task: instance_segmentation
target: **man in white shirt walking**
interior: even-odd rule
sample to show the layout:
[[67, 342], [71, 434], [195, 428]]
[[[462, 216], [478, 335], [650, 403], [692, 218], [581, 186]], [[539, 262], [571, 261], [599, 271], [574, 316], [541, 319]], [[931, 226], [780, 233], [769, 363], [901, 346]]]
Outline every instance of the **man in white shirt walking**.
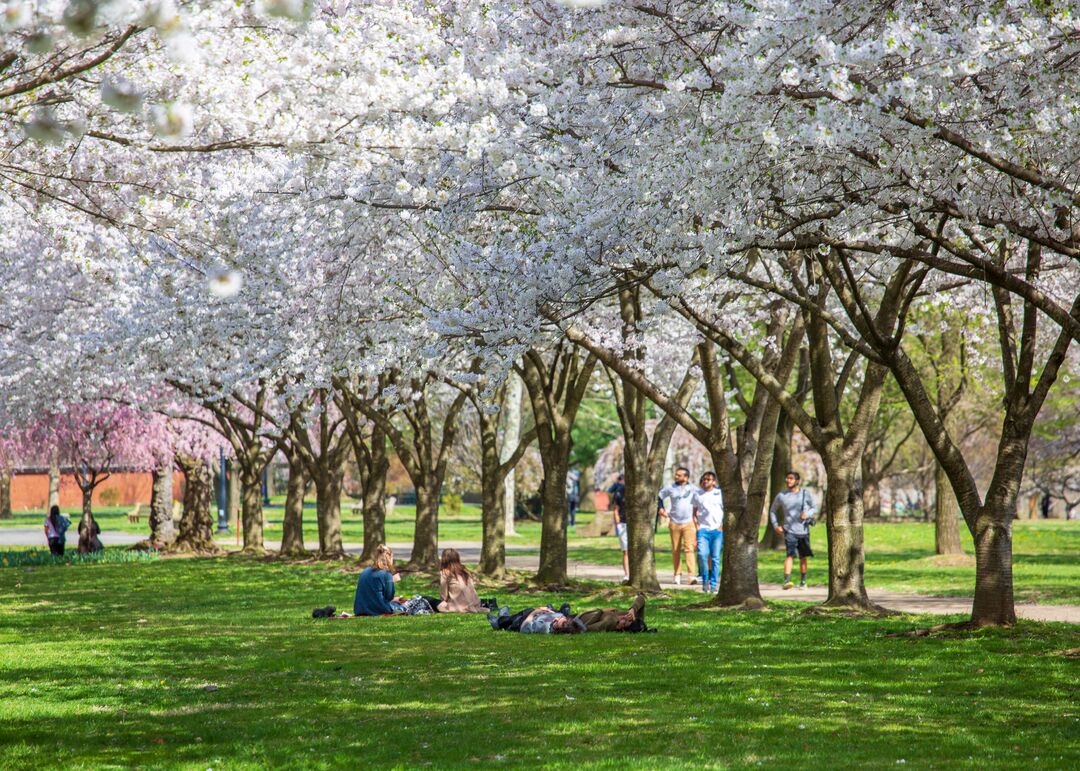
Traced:
[[723, 540], [723, 498], [714, 473], [710, 471], [701, 476], [700, 489], [693, 497], [694, 519], [697, 529], [697, 557], [703, 592], [717, 592], [720, 578]]
[[[674, 584], [682, 584], [680, 550], [684, 556], [691, 585], [697, 585], [695, 561], [696, 541], [696, 529], [693, 518], [693, 497], [697, 489], [689, 483], [689, 469], [680, 466], [675, 472], [674, 483], [663, 488], [659, 494], [660, 503], [659, 514], [668, 521], [671, 538], [674, 568]], [[664, 499], [670, 499], [670, 510], [664, 507]]]

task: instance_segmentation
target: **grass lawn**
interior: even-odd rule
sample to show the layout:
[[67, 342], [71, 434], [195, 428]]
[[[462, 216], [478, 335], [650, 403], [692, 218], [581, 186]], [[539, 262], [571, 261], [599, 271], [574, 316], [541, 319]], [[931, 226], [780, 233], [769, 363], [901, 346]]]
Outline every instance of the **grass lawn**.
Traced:
[[[934, 554], [933, 524], [914, 523], [873, 523], [865, 525], [866, 584], [871, 590], [875, 588], [937, 596], [970, 596], [974, 592], [975, 572], [972, 538], [965, 528], [961, 530], [961, 539], [968, 556], [959, 559], [938, 557]], [[1080, 604], [1080, 521], [1048, 520], [1019, 520], [1014, 523], [1014, 584], [1016, 600], [1056, 604]], [[621, 556], [613, 537], [570, 546], [569, 556], [573, 559], [600, 564], [621, 565]], [[828, 561], [825, 530], [819, 526], [813, 530], [812, 541], [817, 556], [811, 560], [810, 583], [827, 583]], [[760, 577], [762, 581], [777, 583], [782, 580], [783, 551], [760, 552]], [[665, 530], [657, 533], [657, 567], [663, 574], [671, 571], [670, 541]]]
[[[350, 606], [355, 576], [338, 568], [225, 559], [0, 569], [0, 767], [49, 768], [171, 767], [208, 768], [450, 767], [476, 763], [634, 768], [775, 765], [827, 768], [910, 767], [1080, 767], [1080, 659], [1061, 655], [1079, 644], [1075, 626], [1024, 623], [1012, 630], [916, 639], [886, 638], [883, 633], [941, 621], [937, 618], [900, 617], [880, 621], [803, 616], [797, 603], [776, 603], [771, 612], [752, 614], [684, 609], [694, 596], [651, 601], [646, 619], [661, 630], [655, 635], [528, 636], [492, 631], [481, 615], [317, 621], [308, 616], [315, 605]], [[517, 609], [555, 598], [486, 588]], [[420, 577], [402, 587], [406, 594], [430, 588]], [[580, 594], [568, 597], [579, 609], [593, 603]]]

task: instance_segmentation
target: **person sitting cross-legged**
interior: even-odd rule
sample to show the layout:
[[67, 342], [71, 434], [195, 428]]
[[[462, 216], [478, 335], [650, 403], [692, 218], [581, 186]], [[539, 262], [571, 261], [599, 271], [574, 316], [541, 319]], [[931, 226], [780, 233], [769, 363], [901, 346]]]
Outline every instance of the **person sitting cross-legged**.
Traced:
[[373, 564], [362, 571], [358, 579], [354, 601], [354, 614], [358, 616], [374, 616], [405, 613], [405, 608], [401, 599], [394, 596], [395, 581], [400, 580], [400, 575], [394, 572], [393, 553], [389, 546], [378, 545]]

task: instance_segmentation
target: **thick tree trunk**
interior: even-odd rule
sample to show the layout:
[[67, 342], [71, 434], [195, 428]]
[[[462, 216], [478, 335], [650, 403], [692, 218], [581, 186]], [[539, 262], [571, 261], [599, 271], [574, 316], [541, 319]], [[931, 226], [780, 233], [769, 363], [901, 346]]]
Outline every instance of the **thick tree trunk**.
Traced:
[[[760, 516], [756, 511], [748, 511], [747, 499], [737, 478], [725, 472], [721, 463], [714, 459], [720, 478], [724, 495], [724, 541], [720, 584], [717, 598], [720, 606], [759, 609], [765, 606], [760, 594], [758, 570], [758, 531]], [[760, 493], [757, 497], [760, 504]]]
[[11, 506], [11, 497], [12, 475], [9, 470], [5, 469], [0, 472], [0, 519], [9, 519], [13, 518], [13, 514]]
[[541, 495], [543, 508], [540, 556], [540, 564], [535, 580], [544, 585], [565, 585], [567, 581], [567, 517], [566, 482], [568, 471], [568, 450], [560, 445], [554, 457], [544, 458], [544, 477]]
[[50, 458], [48, 476], [48, 507], [51, 511], [52, 506], [59, 506], [60, 500], [60, 484], [61, 478], [59, 464], [59, 457], [57, 449], [53, 449], [50, 454]]
[[221, 551], [214, 542], [212, 533], [214, 521], [211, 511], [212, 490], [211, 485], [212, 476], [209, 465], [202, 461], [192, 458], [177, 459], [185, 476], [183, 512], [177, 537], [169, 550], [175, 552], [214, 553]]
[[645, 470], [647, 464], [644, 458], [627, 457], [630, 453], [624, 452], [625, 471], [624, 512], [627, 529], [630, 585], [640, 591], [660, 591], [660, 586], [656, 570], [655, 553], [655, 535], [654, 531], [656, 504], [656, 489]]
[[240, 464], [241, 504], [241, 510], [243, 545], [243, 552], [260, 554], [265, 551], [264, 542], [264, 523], [261, 482], [261, 465]]
[[152, 545], [160, 549], [169, 546], [176, 538], [176, 532], [172, 517], [172, 489], [173, 481], [172, 466], [171, 462], [166, 465], [153, 471], [153, 479], [149, 518], [150, 540]]
[[78, 549], [78, 554], [86, 554], [97, 550], [96, 545], [98, 527], [92, 513], [92, 497], [94, 486], [87, 486], [82, 488], [82, 515], [78, 529], [79, 534]]
[[282, 541], [280, 553], [285, 556], [296, 557], [306, 555], [303, 537], [303, 517], [304, 495], [307, 480], [304, 465], [299, 453], [293, 451], [288, 454], [289, 474], [288, 478], [282, 528]]
[[324, 457], [322, 465], [316, 477], [317, 511], [319, 538], [319, 556], [325, 558], [339, 558], [345, 555], [343, 546], [340, 501], [344, 475], [343, 460], [334, 466], [329, 459]]
[[940, 555], [958, 555], [963, 553], [960, 537], [960, 509], [947, 474], [939, 464], [935, 463], [935, 502], [934, 506], [935, 516], [935, 552]]
[[[521, 379], [512, 373], [508, 376], [505, 397], [506, 424], [499, 461], [504, 464], [511, 456], [520, 439], [523, 387]], [[504, 516], [504, 535], [516, 535], [515, 522], [516, 499], [515, 494], [516, 486], [514, 469], [507, 474], [503, 486], [502, 508]]]
[[983, 510], [977, 518], [974, 532], [976, 565], [976, 579], [975, 594], [972, 612], [972, 625], [977, 626], [1010, 626], [1016, 624], [1016, 618], [1013, 595], [1011, 518], [1015, 511], [1015, 499], [999, 511]]
[[864, 610], [876, 610], [865, 589], [862, 496], [855, 482], [855, 462], [847, 462], [830, 459], [827, 455], [823, 457], [827, 474], [825, 501], [829, 566], [829, 592], [825, 607], [849, 607]]
[[427, 480], [422, 484], [416, 486], [416, 519], [412, 554], [407, 569], [431, 572], [437, 571], [439, 563], [438, 542], [438, 511], [441, 485], [434, 480]]
[[497, 476], [498, 461], [496, 456], [494, 469], [485, 461], [482, 476], [482, 539], [481, 552], [478, 570], [480, 574], [496, 578], [502, 578], [506, 572], [505, 526], [506, 522], [502, 505], [504, 488]]
[[[786, 490], [786, 475], [792, 466], [792, 447], [794, 428], [794, 423], [786, 413], [780, 414], [775, 435], [774, 450], [770, 471], [770, 484], [767, 502], [771, 504], [777, 495]], [[764, 520], [764, 534], [760, 542], [760, 548], [768, 550], [784, 550], [784, 540], [782, 535], [776, 533], [770, 525], [766, 514]]]
[[378, 546], [385, 543], [386, 497], [386, 479], [389, 466], [389, 461], [386, 450], [386, 438], [383, 430], [376, 426], [373, 431], [370, 447], [369, 458], [363, 493], [364, 545], [361, 561], [366, 562], [372, 561]]

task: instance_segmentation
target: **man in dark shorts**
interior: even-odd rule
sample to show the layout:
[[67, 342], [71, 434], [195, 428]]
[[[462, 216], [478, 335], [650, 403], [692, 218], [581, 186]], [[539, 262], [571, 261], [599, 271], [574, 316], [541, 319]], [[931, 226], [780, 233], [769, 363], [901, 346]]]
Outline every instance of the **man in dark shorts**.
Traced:
[[[787, 491], [778, 494], [772, 504], [769, 515], [771, 525], [777, 533], [784, 536], [786, 550], [783, 589], [788, 590], [794, 587], [791, 577], [794, 557], [798, 556], [800, 560], [800, 590], [806, 590], [807, 558], [814, 556], [810, 544], [810, 526], [814, 524], [815, 504], [810, 494], [801, 489], [801, 478], [798, 472], [789, 471], [786, 476]], [[779, 515], [783, 515], [783, 525], [779, 524]]]

